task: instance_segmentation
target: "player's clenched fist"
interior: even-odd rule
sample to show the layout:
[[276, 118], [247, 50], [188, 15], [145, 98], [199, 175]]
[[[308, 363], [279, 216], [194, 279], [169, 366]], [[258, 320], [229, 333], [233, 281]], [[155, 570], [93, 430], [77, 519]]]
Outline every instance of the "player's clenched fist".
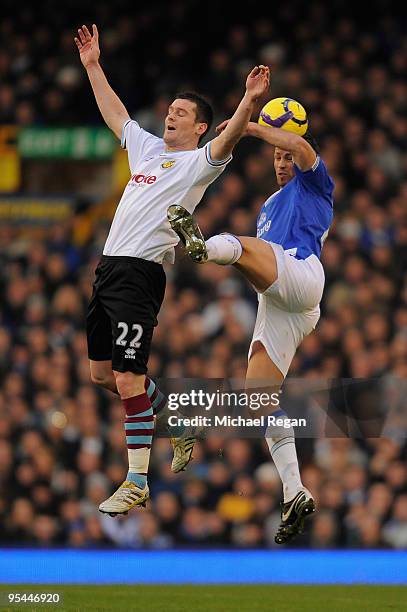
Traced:
[[85, 25], [78, 29], [78, 37], [75, 37], [74, 39], [79, 51], [82, 64], [86, 68], [93, 64], [98, 63], [100, 52], [98, 37], [98, 31], [96, 25], [92, 24], [92, 35]]

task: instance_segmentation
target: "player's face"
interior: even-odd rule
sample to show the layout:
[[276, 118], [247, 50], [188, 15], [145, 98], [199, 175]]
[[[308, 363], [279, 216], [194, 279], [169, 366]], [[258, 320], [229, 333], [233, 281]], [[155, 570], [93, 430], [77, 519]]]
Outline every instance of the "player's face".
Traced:
[[274, 154], [274, 168], [276, 173], [277, 183], [280, 187], [284, 187], [295, 175], [293, 158], [291, 153], [277, 147], [276, 146]]
[[165, 126], [163, 138], [167, 146], [176, 148], [181, 147], [192, 148], [196, 147], [200, 136], [206, 130], [206, 124], [197, 121], [196, 110], [196, 105], [194, 101], [183, 99], [175, 99], [169, 107], [165, 122]]

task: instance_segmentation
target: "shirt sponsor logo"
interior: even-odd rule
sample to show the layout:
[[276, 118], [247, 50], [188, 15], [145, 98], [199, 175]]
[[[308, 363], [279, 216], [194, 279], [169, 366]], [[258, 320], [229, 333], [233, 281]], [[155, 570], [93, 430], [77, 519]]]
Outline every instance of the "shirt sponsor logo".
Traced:
[[173, 167], [176, 162], [176, 160], [170, 160], [166, 162], [164, 162], [161, 164], [161, 168], [163, 169], [167, 169]]
[[157, 177], [153, 175], [135, 174], [133, 175], [132, 175], [130, 180], [130, 184], [144, 185], [149, 184], [153, 184], [157, 179]]
[[257, 237], [259, 238], [265, 234], [270, 228], [271, 224], [271, 221], [267, 221], [267, 223], [260, 229], [258, 229], [257, 233]]

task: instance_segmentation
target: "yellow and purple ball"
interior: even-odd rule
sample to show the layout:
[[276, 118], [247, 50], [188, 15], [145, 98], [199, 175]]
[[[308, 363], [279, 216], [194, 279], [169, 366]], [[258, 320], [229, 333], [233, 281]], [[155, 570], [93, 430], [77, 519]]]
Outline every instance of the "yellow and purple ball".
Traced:
[[303, 136], [306, 132], [308, 128], [308, 122], [307, 113], [304, 107], [298, 102], [290, 98], [279, 97], [271, 100], [262, 108], [258, 120], [259, 125], [275, 127]]

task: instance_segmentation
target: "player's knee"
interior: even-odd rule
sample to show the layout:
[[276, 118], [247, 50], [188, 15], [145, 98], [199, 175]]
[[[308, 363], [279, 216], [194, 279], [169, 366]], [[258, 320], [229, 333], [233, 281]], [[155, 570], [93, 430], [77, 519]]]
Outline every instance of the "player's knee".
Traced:
[[127, 398], [139, 395], [145, 392], [145, 374], [136, 374], [132, 372], [119, 372], [115, 371], [114, 373], [116, 381], [117, 390], [122, 398]]

